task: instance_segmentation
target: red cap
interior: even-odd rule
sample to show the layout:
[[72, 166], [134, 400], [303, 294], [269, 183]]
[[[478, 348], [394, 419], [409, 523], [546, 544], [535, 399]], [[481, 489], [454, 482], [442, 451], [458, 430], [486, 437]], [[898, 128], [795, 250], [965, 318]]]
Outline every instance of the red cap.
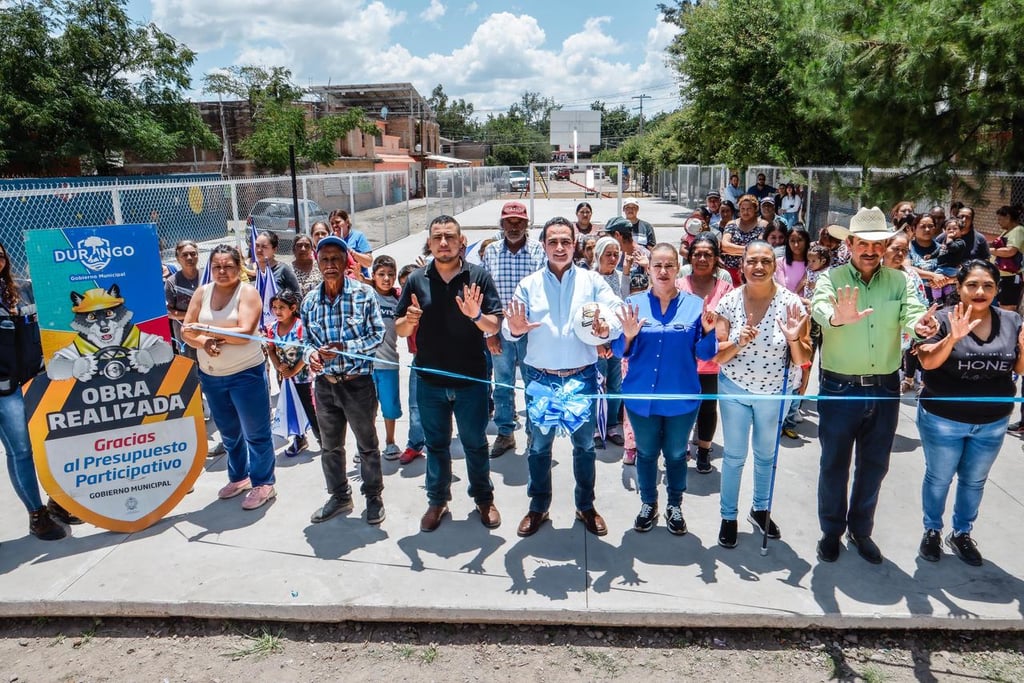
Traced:
[[504, 204], [501, 214], [501, 219], [510, 218], [519, 218], [528, 219], [527, 209], [524, 204], [515, 201], [511, 201]]

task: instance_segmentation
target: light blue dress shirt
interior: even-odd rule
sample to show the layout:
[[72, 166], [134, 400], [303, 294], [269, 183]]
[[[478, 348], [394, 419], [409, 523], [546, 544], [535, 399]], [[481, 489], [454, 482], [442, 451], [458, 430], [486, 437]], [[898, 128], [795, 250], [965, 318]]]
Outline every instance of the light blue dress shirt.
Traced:
[[[585, 303], [599, 302], [614, 313], [622, 304], [622, 300], [615, 294], [602, 277], [595, 272], [572, 266], [563, 275], [560, 281], [548, 266], [521, 279], [513, 297], [525, 304], [528, 322], [541, 324], [528, 333], [529, 340], [525, 362], [534, 368], [553, 370], [567, 370], [597, 363], [597, 347], [586, 344], [577, 337], [572, 328], [573, 315]], [[621, 333], [621, 323], [613, 313], [607, 321], [610, 327], [608, 341], [616, 339]], [[506, 318], [502, 323], [502, 332], [506, 339], [514, 341], [520, 338], [511, 334]]]

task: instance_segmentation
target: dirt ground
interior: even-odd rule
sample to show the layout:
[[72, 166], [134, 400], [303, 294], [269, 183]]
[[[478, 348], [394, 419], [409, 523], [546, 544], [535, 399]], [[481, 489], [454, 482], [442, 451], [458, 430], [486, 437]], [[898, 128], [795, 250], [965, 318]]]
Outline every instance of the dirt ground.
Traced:
[[649, 629], [377, 623], [302, 624], [190, 620], [92, 619], [0, 620], [0, 683], [47, 681], [210, 681], [560, 681], [708, 680], [715, 681], [897, 681], [1024, 680], [1024, 633], [954, 632], [847, 632], [799, 630]]

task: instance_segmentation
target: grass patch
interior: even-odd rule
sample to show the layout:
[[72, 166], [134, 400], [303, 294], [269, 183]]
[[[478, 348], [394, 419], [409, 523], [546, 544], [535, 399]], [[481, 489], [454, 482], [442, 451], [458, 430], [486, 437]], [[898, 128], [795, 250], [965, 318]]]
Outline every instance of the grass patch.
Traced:
[[275, 634], [263, 628], [258, 635], [242, 634], [242, 637], [248, 642], [248, 646], [226, 654], [235, 659], [239, 659], [250, 656], [254, 656], [259, 658], [266, 657], [272, 654], [283, 652], [282, 635], [283, 631], [279, 631]]
[[436, 644], [431, 643], [420, 655], [422, 661], [426, 664], [432, 664], [437, 658], [439, 654], [439, 651]]

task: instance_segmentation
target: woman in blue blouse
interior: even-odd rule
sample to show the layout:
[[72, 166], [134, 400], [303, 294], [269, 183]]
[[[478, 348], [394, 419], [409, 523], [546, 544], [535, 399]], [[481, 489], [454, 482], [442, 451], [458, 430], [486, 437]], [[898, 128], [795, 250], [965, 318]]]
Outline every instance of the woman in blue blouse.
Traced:
[[[650, 257], [651, 290], [628, 297], [626, 304], [617, 314], [623, 325], [623, 334], [612, 342], [613, 353], [629, 360], [630, 370], [623, 380], [622, 389], [626, 395], [685, 394], [699, 396], [701, 388], [697, 370], [697, 359], [710, 360], [717, 352], [717, 338], [713, 332], [717, 318], [712, 311], [704, 312], [702, 298], [678, 290], [676, 285], [679, 269], [678, 253], [673, 245], [661, 242], [653, 248]], [[698, 397], [693, 399], [656, 400], [639, 398], [625, 400], [625, 406], [635, 433], [637, 452], [636, 466], [642, 505], [634, 524], [635, 531], [645, 532], [653, 528], [658, 514], [657, 470], [659, 452], [664, 454], [665, 462], [667, 497], [666, 519], [668, 530], [675, 535], [686, 534], [686, 527], [681, 508], [682, 495], [686, 488], [686, 446], [701, 402]]]

